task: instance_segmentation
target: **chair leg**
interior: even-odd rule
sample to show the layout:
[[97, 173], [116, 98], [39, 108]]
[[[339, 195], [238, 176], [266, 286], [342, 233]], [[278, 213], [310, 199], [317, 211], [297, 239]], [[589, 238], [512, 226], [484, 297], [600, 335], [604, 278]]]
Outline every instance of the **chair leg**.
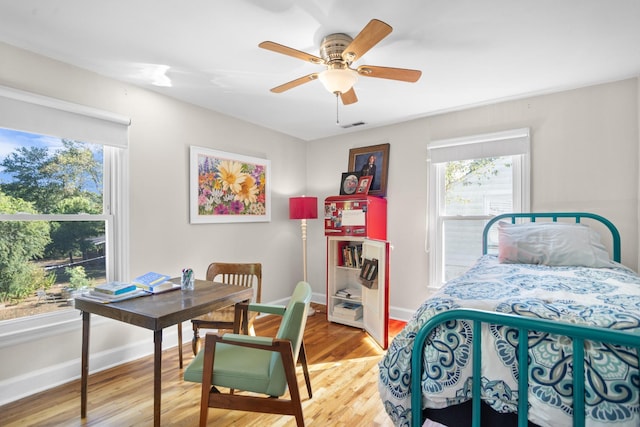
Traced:
[[217, 392], [216, 388], [212, 386], [213, 368], [215, 357], [215, 349], [217, 337], [215, 336], [205, 340], [205, 349], [203, 365], [203, 372], [201, 388], [201, 397], [200, 408], [199, 427], [206, 427], [207, 423], [209, 404], [209, 396], [211, 392]]
[[199, 336], [199, 329], [197, 325], [193, 324], [193, 332], [194, 332], [192, 340], [192, 348], [194, 355], [197, 355], [200, 349], [201, 345], [201, 340]]
[[305, 426], [301, 403], [301, 399], [296, 376], [295, 369], [295, 362], [293, 359], [293, 354], [289, 343], [288, 351], [281, 351], [282, 359], [285, 370], [285, 375], [286, 377], [290, 395], [290, 400], [289, 402], [291, 410], [291, 414], [295, 416], [297, 426], [301, 427]]
[[312, 391], [307, 363], [304, 341], [302, 341], [300, 348], [298, 360], [302, 365], [304, 375], [309, 397], [311, 400], [312, 396]]

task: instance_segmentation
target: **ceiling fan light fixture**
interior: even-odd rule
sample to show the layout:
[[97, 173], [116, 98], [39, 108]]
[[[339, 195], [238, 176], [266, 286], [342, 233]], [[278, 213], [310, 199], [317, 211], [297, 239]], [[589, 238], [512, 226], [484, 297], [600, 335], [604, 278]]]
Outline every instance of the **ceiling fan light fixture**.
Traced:
[[345, 93], [349, 91], [357, 81], [358, 75], [356, 71], [348, 68], [343, 68], [341, 69], [328, 69], [319, 73], [318, 78], [329, 92], [333, 94], [340, 93]]

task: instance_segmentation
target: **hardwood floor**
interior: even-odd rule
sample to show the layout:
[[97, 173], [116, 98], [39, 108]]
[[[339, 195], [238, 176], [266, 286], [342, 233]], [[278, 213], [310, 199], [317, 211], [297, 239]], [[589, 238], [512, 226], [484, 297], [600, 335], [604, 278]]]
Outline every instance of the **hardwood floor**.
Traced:
[[[366, 333], [358, 329], [327, 322], [323, 306], [315, 305], [316, 314], [309, 317], [304, 335], [314, 398], [308, 399], [300, 367], [298, 376], [306, 425], [322, 427], [335, 426], [368, 426], [391, 427], [391, 423], [383, 408], [377, 389], [377, 364], [384, 352]], [[0, 426], [148, 426], [153, 424], [153, 358], [150, 356], [89, 376], [88, 412], [86, 420], [80, 419], [80, 387], [79, 380], [0, 407]], [[163, 352], [162, 407], [162, 426], [197, 426], [198, 420], [200, 384], [182, 381], [182, 371], [178, 367], [177, 350], [173, 348]], [[295, 418], [287, 416], [209, 409], [209, 424], [217, 427], [234, 426], [295, 426]], [[256, 320], [255, 327], [257, 335], [273, 336], [279, 324], [279, 316], [267, 316]], [[402, 322], [390, 321], [390, 337], [394, 336], [403, 326]], [[186, 365], [192, 356], [190, 343], [183, 346]]]

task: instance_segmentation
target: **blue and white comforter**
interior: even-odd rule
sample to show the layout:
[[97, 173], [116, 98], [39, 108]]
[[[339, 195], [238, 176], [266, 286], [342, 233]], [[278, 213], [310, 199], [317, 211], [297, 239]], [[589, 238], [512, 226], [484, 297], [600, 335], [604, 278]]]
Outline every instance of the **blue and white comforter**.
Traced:
[[[414, 338], [423, 324], [437, 313], [455, 308], [471, 308], [637, 332], [640, 340], [640, 276], [621, 266], [616, 268], [554, 267], [519, 264], [499, 264], [495, 256], [486, 255], [464, 275], [450, 282], [420, 307], [399, 335], [395, 337], [379, 366], [379, 391], [386, 410], [396, 426], [410, 425], [410, 394], [411, 352]], [[640, 426], [638, 354], [626, 348], [585, 341], [586, 426]], [[571, 426], [572, 352], [570, 340], [547, 334], [529, 335], [530, 349], [529, 420], [541, 426]], [[457, 321], [437, 328], [431, 338], [439, 344], [438, 348], [427, 345], [424, 352], [424, 372], [422, 377], [423, 407], [441, 408], [466, 401], [471, 397], [472, 347], [472, 328], [468, 322]], [[517, 333], [507, 327], [483, 325], [482, 398], [498, 412], [517, 412], [518, 380], [516, 355]]]

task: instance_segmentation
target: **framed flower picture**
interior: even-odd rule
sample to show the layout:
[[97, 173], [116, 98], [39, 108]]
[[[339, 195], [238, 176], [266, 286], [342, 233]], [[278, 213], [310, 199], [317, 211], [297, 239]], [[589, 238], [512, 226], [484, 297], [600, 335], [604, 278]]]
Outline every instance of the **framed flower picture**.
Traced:
[[271, 184], [270, 180], [271, 168], [270, 160], [199, 147], [190, 146], [190, 223], [270, 222], [270, 214], [271, 200], [270, 196]]

